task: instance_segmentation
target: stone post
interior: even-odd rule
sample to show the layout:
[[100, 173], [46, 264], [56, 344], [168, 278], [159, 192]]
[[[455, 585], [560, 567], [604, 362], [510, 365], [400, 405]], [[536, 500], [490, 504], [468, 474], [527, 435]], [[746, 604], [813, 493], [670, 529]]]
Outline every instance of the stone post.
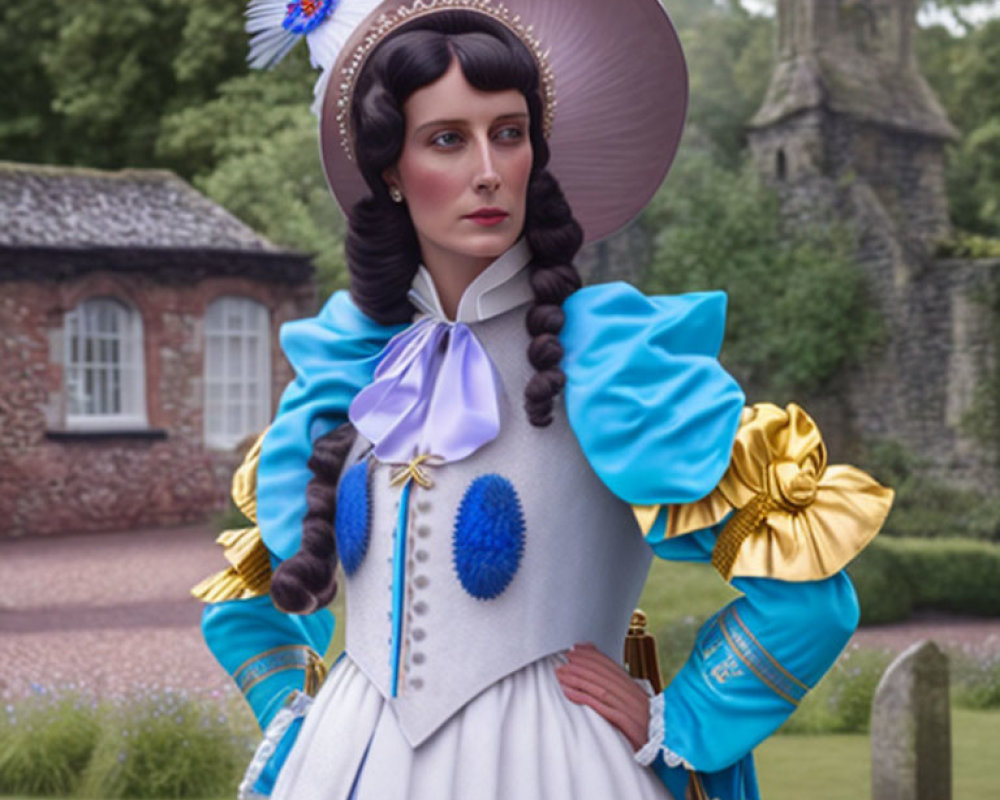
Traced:
[[932, 641], [925, 641], [912, 646], [893, 661], [880, 680], [873, 702], [871, 722], [872, 800], [951, 800], [951, 753], [948, 659]]

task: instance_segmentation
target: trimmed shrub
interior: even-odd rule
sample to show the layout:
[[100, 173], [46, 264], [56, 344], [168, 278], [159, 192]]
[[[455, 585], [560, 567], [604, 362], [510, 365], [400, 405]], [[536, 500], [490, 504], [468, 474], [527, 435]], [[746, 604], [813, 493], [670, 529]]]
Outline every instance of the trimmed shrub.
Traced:
[[235, 734], [228, 714], [215, 702], [195, 701], [185, 693], [166, 689], [135, 696], [120, 702], [110, 711], [83, 779], [83, 793], [88, 796], [108, 798], [185, 798], [229, 795], [233, 793], [250, 754], [250, 740]]
[[1000, 547], [989, 543], [957, 539], [924, 539], [880, 538], [871, 544], [847, 569], [859, 594], [862, 624], [878, 624], [904, 620], [913, 609], [937, 610], [976, 616], [1000, 616]]
[[910, 584], [896, 554], [879, 539], [870, 544], [849, 567], [848, 571], [859, 597], [862, 625], [885, 624], [906, 619], [912, 611], [913, 601]]
[[919, 540], [901, 540], [891, 543], [913, 592], [914, 608], [930, 609], [979, 616], [1000, 616], [1000, 547], [991, 544], [957, 539], [943, 540]]
[[7, 703], [5, 713], [0, 719], [0, 794], [27, 795], [68, 795], [75, 791], [81, 774], [94, 751], [99, 731], [98, 711], [95, 702], [72, 690], [55, 694], [38, 685], [34, 695]]

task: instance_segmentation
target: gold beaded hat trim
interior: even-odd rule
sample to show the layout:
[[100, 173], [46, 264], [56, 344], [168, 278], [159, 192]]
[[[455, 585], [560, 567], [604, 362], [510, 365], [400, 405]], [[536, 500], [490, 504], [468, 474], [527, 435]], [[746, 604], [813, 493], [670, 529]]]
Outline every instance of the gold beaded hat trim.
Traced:
[[353, 139], [350, 122], [353, 95], [357, 78], [371, 52], [394, 31], [406, 24], [438, 12], [456, 10], [476, 12], [494, 19], [516, 35], [533, 56], [538, 66], [540, 77], [540, 92], [544, 110], [542, 124], [544, 136], [550, 138], [554, 123], [556, 102], [554, 74], [547, 54], [534, 34], [533, 26], [525, 24], [520, 16], [513, 14], [501, 3], [490, 0], [415, 0], [410, 4], [401, 6], [393, 11], [380, 14], [370, 25], [360, 44], [339, 61], [339, 93], [336, 117], [343, 149], [350, 160], [354, 162]]

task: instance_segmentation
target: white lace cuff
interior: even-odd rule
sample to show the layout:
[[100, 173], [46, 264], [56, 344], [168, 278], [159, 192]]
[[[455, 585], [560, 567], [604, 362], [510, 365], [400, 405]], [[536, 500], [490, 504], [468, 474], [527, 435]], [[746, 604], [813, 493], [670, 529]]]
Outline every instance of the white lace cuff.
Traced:
[[238, 800], [264, 800], [265, 796], [253, 790], [254, 786], [288, 729], [295, 720], [304, 716], [313, 703], [313, 697], [298, 691], [292, 691], [284, 707], [277, 713], [268, 726], [260, 745], [258, 746], [238, 788]]
[[648, 730], [648, 739], [645, 745], [634, 754], [634, 759], [639, 763], [645, 766], [651, 765], [658, 755], [662, 752], [666, 765], [672, 768], [681, 766], [690, 770], [694, 769], [691, 764], [668, 748], [663, 743], [665, 735], [664, 708], [664, 697], [662, 693], [650, 697], [649, 708], [650, 715]]

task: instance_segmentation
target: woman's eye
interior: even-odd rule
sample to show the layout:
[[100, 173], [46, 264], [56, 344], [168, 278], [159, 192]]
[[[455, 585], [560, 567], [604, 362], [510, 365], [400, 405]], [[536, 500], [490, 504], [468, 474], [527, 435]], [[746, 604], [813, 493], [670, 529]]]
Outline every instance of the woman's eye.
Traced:
[[461, 142], [459, 135], [453, 132], [444, 132], [435, 136], [432, 140], [432, 145], [443, 147], [452, 147]]
[[497, 134], [497, 138], [508, 141], [516, 141], [522, 139], [524, 136], [524, 131], [519, 127], [513, 126], [501, 129]]

